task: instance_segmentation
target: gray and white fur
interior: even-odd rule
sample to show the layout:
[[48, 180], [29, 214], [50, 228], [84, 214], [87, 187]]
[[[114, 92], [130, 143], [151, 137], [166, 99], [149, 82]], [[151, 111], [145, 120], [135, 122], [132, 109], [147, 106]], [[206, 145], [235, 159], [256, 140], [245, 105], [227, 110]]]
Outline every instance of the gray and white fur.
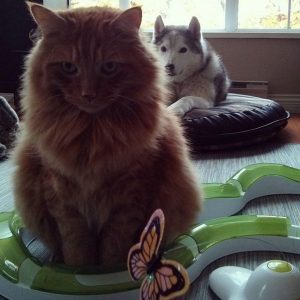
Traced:
[[195, 17], [192, 18], [188, 27], [182, 26], [165, 26], [161, 17], [162, 16], [158, 16], [155, 23], [153, 42], [156, 46], [159, 56], [168, 75], [172, 94], [171, 105], [168, 107], [182, 117], [187, 112], [194, 108], [209, 108], [214, 106], [219, 102], [225, 100], [230, 84], [229, 77], [220, 57], [203, 37], [198, 19]]

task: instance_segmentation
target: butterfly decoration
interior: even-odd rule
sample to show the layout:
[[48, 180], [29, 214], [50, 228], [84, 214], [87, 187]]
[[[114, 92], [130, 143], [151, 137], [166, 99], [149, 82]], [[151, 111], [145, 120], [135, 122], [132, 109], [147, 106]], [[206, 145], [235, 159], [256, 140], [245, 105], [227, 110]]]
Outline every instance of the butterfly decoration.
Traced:
[[159, 250], [161, 242], [163, 237], [165, 221], [164, 215], [162, 209], [157, 209], [152, 215], [141, 235], [140, 242], [134, 245], [130, 250], [128, 255], [127, 264], [129, 272], [133, 280], [137, 281], [142, 280], [140, 291], [140, 300], [161, 300], [170, 299], [177, 297], [186, 293], [189, 287], [189, 280], [188, 273], [182, 265], [172, 260], [162, 259]]

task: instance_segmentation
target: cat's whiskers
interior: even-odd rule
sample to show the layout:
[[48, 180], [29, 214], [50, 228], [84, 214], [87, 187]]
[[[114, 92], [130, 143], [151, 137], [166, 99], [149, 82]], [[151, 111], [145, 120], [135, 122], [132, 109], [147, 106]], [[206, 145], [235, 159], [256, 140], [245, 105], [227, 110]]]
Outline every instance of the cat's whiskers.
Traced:
[[[46, 99], [47, 103], [52, 100], [60, 101], [59, 106], [60, 104], [60, 109], [58, 112], [57, 107], [53, 106], [48, 106], [47, 108], [51, 111], [55, 112], [56, 116], [58, 113], [59, 117], [65, 115], [65, 114], [68, 110], [68, 113], [73, 107], [73, 105], [68, 101], [66, 96], [65, 96], [61, 93], [57, 93], [59, 94], [52, 95], [47, 98]], [[61, 102], [64, 101], [64, 105], [61, 105]], [[76, 111], [75, 109], [74, 112]]]
[[136, 103], [136, 100], [120, 94], [118, 94], [114, 97], [123, 99], [128, 100], [131, 102]]
[[61, 93], [59, 94], [52, 95], [46, 98], [45, 101], [53, 100], [58, 98], [63, 96], [62, 95]]
[[[133, 108], [128, 102], [120, 101], [117, 103], [121, 105], [125, 108], [131, 113], [135, 115], [137, 115], [137, 113]], [[136, 103], [136, 101], [128, 97], [118, 94], [119, 95], [114, 95], [114, 100], [115, 98], [114, 102], [116, 102], [117, 99], [122, 99], [127, 100], [131, 103]]]

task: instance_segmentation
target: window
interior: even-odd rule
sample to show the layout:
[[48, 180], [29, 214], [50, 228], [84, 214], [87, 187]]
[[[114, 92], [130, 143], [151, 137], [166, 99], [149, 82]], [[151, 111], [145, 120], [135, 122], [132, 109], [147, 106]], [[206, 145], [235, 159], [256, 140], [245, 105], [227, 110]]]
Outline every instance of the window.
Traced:
[[267, 0], [239, 0], [238, 17], [238, 29], [275, 29], [284, 30], [295, 29], [300, 28], [300, 0], [290, 0], [292, 1], [282, 0], [273, 1]]
[[70, 2], [69, 6], [73, 8], [80, 7], [98, 6], [106, 6], [119, 7], [119, 0], [71, 0], [68, 2]]
[[126, 8], [134, 6], [142, 6], [143, 10], [143, 19], [142, 28], [148, 30], [152, 30], [155, 20], [158, 15], [161, 15], [167, 24], [182, 25], [188, 23], [193, 15], [197, 16], [201, 21], [202, 27], [216, 30], [220, 30], [224, 29], [225, 19], [225, 6], [226, 0], [210, 0], [208, 5], [208, 1], [200, 0], [159, 0], [155, 1], [151, 0], [70, 0], [70, 7], [97, 5], [108, 5], [119, 6], [123, 8]]
[[225, 19], [225, 0], [209, 0], [211, 1], [199, 0], [194, 1], [188, 0], [173, 0], [157, 1], [157, 4], [153, 5], [153, 0], [136, 0], [134, 1], [130, 1], [131, 5], [141, 5], [144, 13], [144, 18], [143, 27], [147, 29], [153, 28], [153, 24], [157, 16], [161, 15], [166, 24], [181, 25], [188, 25], [192, 16], [198, 17], [203, 28], [209, 29], [220, 30], [224, 29]]
[[293, 32], [300, 29], [300, 0], [198, 0], [98, 0], [69, 0], [69, 6], [72, 7], [97, 5], [101, 6], [106, 5], [123, 8], [123, 9], [138, 5], [142, 6], [143, 10], [143, 19], [142, 28], [146, 30], [152, 30], [155, 19], [158, 15], [162, 16], [166, 24], [172, 24], [176, 25], [183, 24], [187, 25], [192, 16], [198, 16], [204, 31], [242, 32], [245, 31], [264, 31]]

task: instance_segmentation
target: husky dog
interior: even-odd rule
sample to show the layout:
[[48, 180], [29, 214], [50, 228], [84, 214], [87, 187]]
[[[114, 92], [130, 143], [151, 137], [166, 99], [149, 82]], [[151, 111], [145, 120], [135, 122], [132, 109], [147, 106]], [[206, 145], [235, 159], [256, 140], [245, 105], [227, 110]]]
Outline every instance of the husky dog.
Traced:
[[212, 107], [226, 98], [230, 82], [227, 72], [219, 56], [210, 45], [203, 37], [201, 32], [200, 23], [196, 17], [193, 16], [188, 27], [182, 26], [165, 26], [161, 17], [162, 16], [158, 16], [155, 23], [153, 43], [155, 44], [162, 62], [170, 80], [172, 96], [172, 103], [169, 108], [181, 116], [193, 108], [207, 108]]

